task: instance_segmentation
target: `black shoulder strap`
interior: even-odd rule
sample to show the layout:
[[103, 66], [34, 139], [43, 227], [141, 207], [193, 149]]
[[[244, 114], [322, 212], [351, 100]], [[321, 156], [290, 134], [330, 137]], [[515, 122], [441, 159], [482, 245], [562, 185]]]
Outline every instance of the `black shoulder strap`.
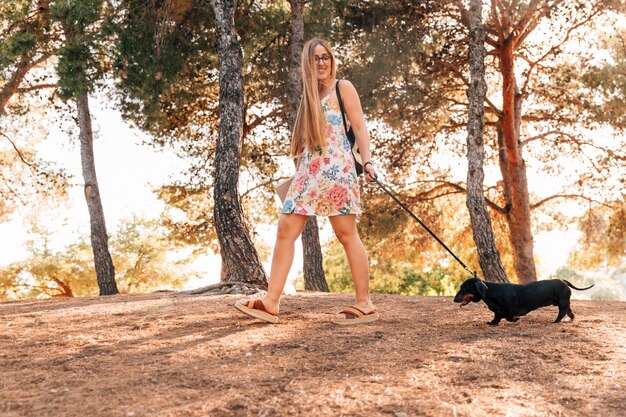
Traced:
[[339, 85], [340, 80], [337, 80], [336, 85], [336, 94], [338, 99], [338, 103], [340, 108], [341, 113], [345, 132], [348, 132], [348, 130], [345, 117], [343, 104], [342, 101], [340, 92]]

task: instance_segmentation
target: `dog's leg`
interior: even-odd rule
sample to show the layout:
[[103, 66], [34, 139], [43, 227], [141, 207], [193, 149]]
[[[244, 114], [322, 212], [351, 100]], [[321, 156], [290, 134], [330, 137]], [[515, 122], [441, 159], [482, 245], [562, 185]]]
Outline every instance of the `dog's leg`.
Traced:
[[486, 323], [486, 324], [494, 326], [498, 325], [502, 318], [500, 315], [496, 314], [493, 320], [489, 322]]
[[569, 307], [570, 306], [559, 306], [559, 312], [557, 317], [554, 322], [555, 323], [557, 323], [561, 321], [562, 319], [566, 314]]
[[506, 320], [510, 322], [516, 322], [520, 319], [519, 318], [518, 316], [515, 316], [511, 317], [507, 317]]
[[575, 315], [574, 314], [572, 311], [570, 306], [568, 306], [566, 312], [566, 314], [571, 318], [569, 319], [574, 320]]

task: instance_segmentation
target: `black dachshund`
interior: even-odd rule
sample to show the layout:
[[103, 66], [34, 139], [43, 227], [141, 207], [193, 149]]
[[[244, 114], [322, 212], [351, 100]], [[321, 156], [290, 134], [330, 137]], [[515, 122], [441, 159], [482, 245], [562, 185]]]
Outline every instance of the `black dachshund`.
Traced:
[[555, 323], [559, 322], [567, 314], [573, 321], [574, 315], [570, 307], [570, 301], [571, 291], [569, 287], [579, 290], [586, 290], [592, 287], [578, 288], [565, 280], [555, 279], [532, 282], [527, 284], [487, 283], [477, 278], [472, 278], [464, 281], [454, 299], [454, 303], [461, 303], [461, 307], [471, 302], [478, 302], [483, 300], [490, 310], [495, 313], [494, 319], [486, 324], [497, 325], [503, 318], [511, 322], [517, 321], [520, 317], [538, 308], [553, 305], [558, 306], [559, 310]]

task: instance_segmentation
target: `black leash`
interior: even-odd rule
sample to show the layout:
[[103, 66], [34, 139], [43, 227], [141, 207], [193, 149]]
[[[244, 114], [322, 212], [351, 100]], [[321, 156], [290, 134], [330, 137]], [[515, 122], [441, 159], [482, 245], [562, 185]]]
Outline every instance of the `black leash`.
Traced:
[[369, 176], [380, 186], [383, 191], [387, 194], [397, 203], [427, 231], [440, 244], [448, 251], [461, 266], [475, 278], [478, 278], [476, 271], [471, 271], [441, 240], [437, 235], [433, 232], [404, 204], [386, 187], [378, 180], [377, 176]]

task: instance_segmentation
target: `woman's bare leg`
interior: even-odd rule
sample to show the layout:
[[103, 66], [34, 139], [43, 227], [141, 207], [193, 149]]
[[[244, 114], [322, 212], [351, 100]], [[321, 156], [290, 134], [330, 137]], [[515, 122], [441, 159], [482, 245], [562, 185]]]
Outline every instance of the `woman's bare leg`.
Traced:
[[286, 214], [282, 213], [279, 219], [277, 227], [276, 241], [273, 253], [267, 294], [261, 299], [267, 311], [272, 314], [278, 314], [279, 308], [279, 302], [293, 261], [295, 242], [310, 217], [297, 214]]
[[369, 295], [369, 263], [367, 254], [363, 244], [358, 234], [356, 223], [356, 215], [339, 215], [329, 217], [332, 226], [336, 236], [343, 246], [348, 259], [349, 265], [355, 288], [355, 305], [367, 314], [375, 309]]

